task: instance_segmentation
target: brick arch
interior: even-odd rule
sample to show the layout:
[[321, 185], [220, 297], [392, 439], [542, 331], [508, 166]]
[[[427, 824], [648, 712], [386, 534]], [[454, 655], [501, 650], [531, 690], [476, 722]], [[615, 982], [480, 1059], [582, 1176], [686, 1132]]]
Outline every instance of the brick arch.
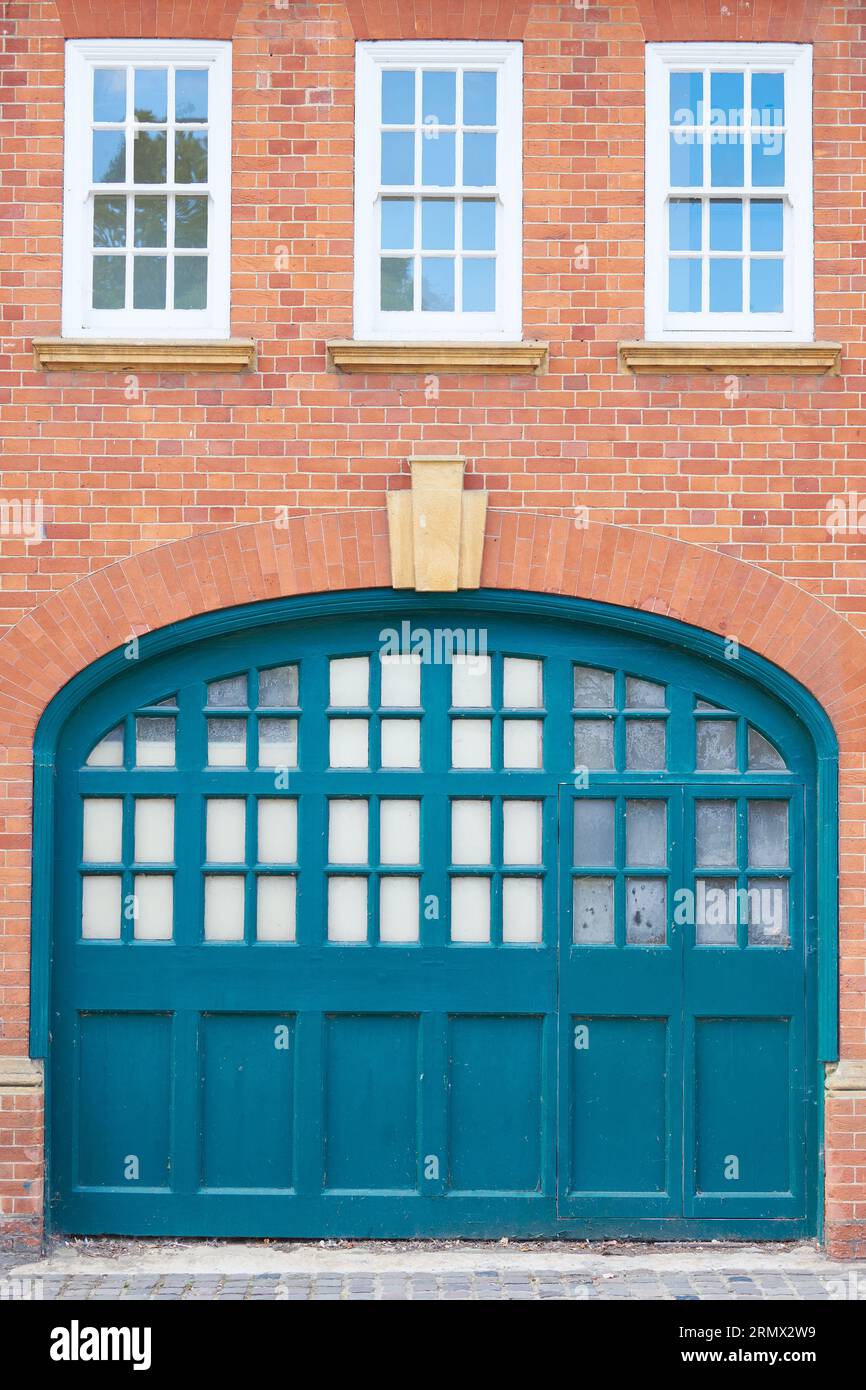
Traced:
[[[386, 514], [370, 510], [291, 518], [285, 529], [261, 522], [190, 537], [132, 556], [82, 579], [50, 597], [0, 639], [0, 704], [4, 710], [1, 736], [15, 762], [27, 765], [35, 727], [44, 708], [67, 681], [101, 656], [139, 635], [207, 611], [279, 596], [390, 586]], [[866, 639], [820, 600], [788, 582], [736, 558], [660, 535], [601, 523], [582, 529], [565, 517], [504, 511], [490, 514], [482, 579], [483, 587], [525, 590], [585, 598], [670, 617], [738, 641], [797, 677], [825, 707], [845, 752], [866, 751]]]

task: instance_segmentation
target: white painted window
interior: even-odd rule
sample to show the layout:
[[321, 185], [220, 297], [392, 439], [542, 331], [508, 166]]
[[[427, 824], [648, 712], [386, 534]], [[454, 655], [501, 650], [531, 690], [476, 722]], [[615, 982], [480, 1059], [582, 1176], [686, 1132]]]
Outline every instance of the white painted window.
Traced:
[[522, 146], [522, 51], [519, 42], [365, 42], [357, 44], [355, 167], [355, 337], [376, 340], [519, 340], [521, 336]]
[[648, 44], [647, 52], [646, 171], [646, 338], [660, 340], [811, 340], [813, 332], [812, 108], [811, 47], [793, 44]]
[[231, 93], [231, 45], [203, 41], [83, 40], [66, 44], [65, 190], [63, 268], [63, 335], [70, 337], [166, 338], [215, 339], [229, 336]]

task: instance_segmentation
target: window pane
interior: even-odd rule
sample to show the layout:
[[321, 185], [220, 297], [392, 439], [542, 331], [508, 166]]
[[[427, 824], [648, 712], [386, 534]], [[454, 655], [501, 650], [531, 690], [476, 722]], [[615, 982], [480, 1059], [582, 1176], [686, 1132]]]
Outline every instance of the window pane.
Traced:
[[451, 804], [451, 863], [459, 865], [469, 864], [486, 865], [491, 862], [491, 811], [490, 802], [485, 800], [454, 800]]
[[138, 309], [164, 309], [166, 301], [166, 257], [139, 256], [134, 259], [133, 268], [133, 306]]
[[503, 664], [503, 703], [506, 708], [539, 708], [542, 704], [542, 661], [535, 659], [505, 657]]
[[710, 280], [709, 307], [711, 312], [742, 312], [742, 279], [743, 275], [742, 260], [738, 259], [710, 259]]
[[248, 699], [247, 678], [246, 674], [240, 674], [210, 682], [207, 686], [207, 704], [211, 707], [246, 707]]
[[195, 122], [208, 120], [208, 73], [206, 69], [192, 70], [178, 69], [175, 74], [175, 115], [178, 122]]
[[667, 824], [666, 803], [662, 800], [629, 800], [626, 804], [626, 861], [629, 866], [641, 866], [664, 867], [667, 862]]
[[403, 708], [419, 707], [421, 700], [421, 664], [420, 655], [408, 653], [393, 656], [385, 655], [381, 656], [381, 692], [380, 703], [382, 707]]
[[614, 678], [613, 673], [580, 666], [574, 666], [574, 704], [577, 709], [609, 709], [614, 707]]
[[783, 251], [783, 206], [781, 200], [752, 200], [750, 204], [750, 243], [752, 251]]
[[754, 134], [752, 138], [752, 184], [756, 187], [781, 187], [785, 180], [785, 135], [781, 132], [775, 133]]
[[381, 259], [380, 276], [380, 305], [382, 310], [395, 312], [412, 310], [414, 299], [414, 262], [410, 259], [389, 257]]
[[126, 243], [126, 200], [124, 196], [116, 197], [97, 194], [94, 198], [93, 221], [93, 247], [124, 247]]
[[137, 863], [171, 863], [174, 858], [174, 798], [135, 798], [134, 840], [134, 858]]
[[669, 117], [672, 124], [700, 125], [703, 121], [703, 72], [679, 72], [673, 71], [670, 75], [670, 104]]
[[166, 182], [166, 132], [139, 131], [134, 135], [133, 148], [133, 182], [140, 184], [158, 184]]
[[427, 71], [422, 74], [422, 121], [426, 123], [450, 125], [455, 124], [456, 106], [456, 73], [452, 71]]
[[383, 132], [381, 136], [381, 181], [383, 185], [410, 185], [414, 183], [414, 135], [410, 132]]
[[454, 768], [483, 769], [491, 767], [491, 724], [489, 720], [481, 719], [458, 719], [452, 720], [452, 764]]
[[136, 720], [136, 765], [140, 767], [147, 766], [175, 766], [175, 722], [174, 718], [143, 717]]
[[245, 879], [242, 875], [205, 875], [205, 886], [204, 936], [207, 941], [242, 941], [244, 936]]
[[664, 721], [646, 720], [629, 720], [626, 727], [626, 768], [632, 770], [659, 770], [665, 768], [666, 756], [666, 727]]
[[100, 310], [123, 309], [125, 301], [125, 258], [121, 256], [98, 256], [93, 259], [93, 276], [92, 299], [93, 308]]
[[744, 148], [742, 135], [734, 132], [711, 131], [711, 183], [713, 187], [727, 186], [734, 187], [742, 186], [744, 182]]
[[369, 703], [369, 658], [365, 656], [334, 659], [329, 662], [329, 700], [332, 707], [345, 708], [366, 708]]
[[[736, 879], [728, 878], [696, 879], [696, 944], [701, 945], [736, 945], [738, 937], [737, 927], [740, 901]], [[747, 920], [747, 911], [742, 920]]]
[[368, 721], [364, 719], [331, 719], [329, 732], [330, 762], [331, 767], [356, 768], [366, 768], [368, 764]]
[[297, 858], [297, 803], [294, 799], [262, 798], [257, 803], [258, 830], [257, 858], [259, 863], [268, 864], [294, 863]]
[[496, 134], [466, 133], [463, 137], [463, 184], [467, 186], [478, 186], [491, 187], [496, 184]]
[[695, 802], [695, 862], [702, 867], [729, 866], [737, 864], [736, 839], [736, 803], [731, 800], [703, 800]]
[[752, 259], [750, 265], [750, 308], [752, 312], [781, 313], [784, 307], [783, 262], [775, 259], [759, 260]]
[[167, 242], [167, 198], [163, 196], [137, 196], [134, 200], [134, 246], [139, 247], [165, 247]]
[[474, 199], [464, 199], [462, 206], [462, 245], [465, 250], [495, 250], [495, 204], [494, 200]]
[[379, 856], [381, 864], [417, 865], [420, 861], [420, 800], [385, 799], [380, 804], [380, 845]]
[[712, 199], [710, 203], [710, 226], [709, 231], [710, 249], [718, 251], [738, 251], [742, 249], [743, 239], [743, 202], [737, 199]]
[[748, 734], [748, 771], [775, 771], [786, 770], [786, 763], [776, 748], [757, 730], [749, 725]]
[[698, 770], [737, 770], [737, 720], [700, 719], [696, 726], [696, 765]]
[[239, 798], [208, 798], [206, 802], [206, 858], [208, 863], [244, 863], [246, 859], [246, 802]]
[[454, 311], [454, 261], [450, 258], [425, 258], [422, 261], [421, 307], [425, 311], [441, 312]]
[[295, 664], [259, 671], [259, 705], [266, 707], [297, 707], [299, 697], [298, 668]]
[[457, 653], [453, 655], [451, 665], [451, 703], [454, 708], [482, 708], [489, 707], [491, 703], [491, 664], [489, 656], [481, 654]]
[[396, 70], [384, 70], [382, 74], [382, 124], [414, 124], [415, 102], [414, 93], [415, 75], [414, 71]]
[[136, 912], [132, 934], [136, 940], [171, 940], [173, 929], [173, 879], [171, 875], [135, 875], [134, 889]]
[[207, 721], [208, 752], [208, 766], [246, 766], [246, 719], [220, 719], [214, 718]]
[[716, 125], [739, 126], [743, 124], [744, 92], [744, 76], [742, 72], [712, 72], [710, 78], [711, 122]]
[[126, 68], [95, 68], [93, 76], [94, 85], [93, 104], [93, 119], [97, 122], [121, 122], [125, 120], [126, 110]]
[[422, 225], [421, 247], [425, 250], [445, 250], [454, 248], [455, 240], [455, 202], [450, 199], [434, 199], [424, 198], [421, 203]]
[[648, 879], [628, 878], [626, 882], [626, 940], [630, 944], [663, 945], [666, 940], [666, 883], [660, 879]]
[[82, 937], [86, 939], [119, 939], [121, 934], [121, 903], [122, 881], [120, 875], [84, 875], [82, 881]]
[[368, 801], [362, 798], [346, 799], [329, 800], [328, 858], [331, 864], [366, 864], [368, 860]]
[[121, 183], [125, 181], [126, 175], [125, 133], [121, 131], [94, 131], [92, 165], [94, 183]]
[[542, 864], [542, 802], [535, 800], [506, 800], [503, 804], [503, 863], [510, 865]]
[[175, 247], [206, 247], [208, 232], [208, 198], [201, 196], [185, 197], [178, 194], [175, 199]]
[[208, 137], [206, 132], [176, 131], [175, 136], [175, 181], [179, 183], [203, 183], [207, 181], [208, 173]]
[[330, 877], [328, 884], [328, 940], [346, 943], [367, 941], [367, 880], [363, 877]]
[[412, 249], [414, 242], [414, 203], [412, 199], [385, 198], [381, 205], [381, 249]]
[[670, 182], [673, 187], [700, 187], [703, 182], [703, 137], [701, 133], [677, 131], [671, 133], [669, 145], [670, 153]]
[[426, 132], [422, 142], [422, 183], [426, 186], [453, 186], [455, 181], [455, 133], [439, 131], [434, 133]]
[[788, 865], [788, 803], [784, 801], [750, 800], [748, 804], [748, 841], [749, 863], [750, 867], [782, 867]]
[[86, 766], [107, 766], [118, 767], [123, 765], [124, 743], [124, 730], [123, 725], [118, 725], [95, 744], [86, 761]]
[[382, 768], [409, 769], [420, 767], [420, 721], [416, 719], [382, 719], [381, 724], [381, 764]]
[[490, 880], [485, 877], [453, 878], [451, 882], [451, 941], [485, 943], [490, 941]]
[[291, 875], [261, 875], [257, 883], [256, 936], [259, 941], [294, 941], [296, 937], [296, 878]]
[[503, 764], [505, 768], [537, 769], [542, 767], [542, 722], [534, 720], [503, 720]]
[[463, 312], [494, 312], [496, 290], [495, 260], [486, 258], [463, 260]]
[[542, 939], [542, 880], [538, 878], [517, 878], [505, 877], [502, 886], [502, 940], [507, 943], [539, 943]]
[[669, 285], [668, 304], [671, 312], [699, 312], [701, 308], [702, 287], [701, 282], [701, 261], [695, 258], [674, 259], [669, 262]]
[[610, 878], [583, 877], [574, 879], [573, 892], [573, 939], [575, 944], [599, 944], [612, 943], [614, 939], [614, 881]]
[[672, 199], [669, 205], [669, 244], [671, 250], [684, 251], [700, 251], [702, 244], [702, 206], [700, 200], [684, 199]]
[[258, 762], [260, 767], [269, 767], [288, 768], [297, 766], [297, 719], [261, 718], [258, 724], [259, 746], [259, 755]]
[[495, 72], [465, 72], [463, 78], [463, 125], [496, 125], [496, 88], [497, 80]]
[[751, 92], [752, 118], [754, 124], [779, 126], [785, 121], [784, 73], [754, 73], [752, 77]]
[[123, 803], [121, 798], [85, 798], [83, 802], [83, 859], [92, 863], [120, 863], [123, 857], [122, 848]]
[[666, 703], [666, 687], [661, 684], [638, 678], [626, 677], [626, 707], [631, 709], [650, 708], [664, 708]]
[[201, 310], [207, 307], [207, 257], [175, 257], [174, 270], [175, 275], [174, 292], [174, 308], [182, 310]]
[[613, 750], [613, 724], [606, 720], [576, 720], [574, 729], [575, 743], [575, 767], [596, 770], [612, 769], [614, 765]]
[[574, 801], [574, 865], [582, 867], [613, 866], [615, 862], [615, 802], [611, 800], [588, 799]]
[[414, 942], [419, 940], [419, 882], [417, 878], [388, 876], [380, 879], [380, 902], [379, 937], [381, 942]]
[[787, 879], [749, 879], [748, 884], [749, 944], [754, 946], [771, 945], [787, 947], [790, 943], [789, 924], [789, 893]]
[[134, 109], [136, 121], [144, 122], [165, 122], [167, 118], [167, 70], [163, 68], [135, 69], [134, 76]]

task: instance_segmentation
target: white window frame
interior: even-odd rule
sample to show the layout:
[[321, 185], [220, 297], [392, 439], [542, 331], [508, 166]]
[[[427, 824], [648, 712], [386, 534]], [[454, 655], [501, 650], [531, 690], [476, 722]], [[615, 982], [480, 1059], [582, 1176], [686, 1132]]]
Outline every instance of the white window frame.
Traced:
[[[658, 341], [812, 341], [814, 336], [812, 157], [812, 52], [810, 44], [730, 43], [647, 44], [646, 64], [645, 247], [645, 338]], [[785, 147], [785, 186], [775, 194], [783, 199], [784, 255], [784, 310], [782, 314], [709, 313], [705, 272], [701, 313], [671, 312], [668, 308], [668, 198], [750, 197], [751, 188], [712, 188], [709, 183], [709, 157], [704, 158], [704, 188], [671, 187], [669, 183], [669, 76], [672, 70], [737, 69], [784, 71], [785, 77]], [[707, 100], [704, 115], [704, 140], [708, 149], [711, 114]], [[773, 198], [774, 189], [762, 186], [754, 189], [756, 196]], [[707, 252], [705, 213], [703, 255]]]
[[[354, 336], [359, 340], [390, 341], [520, 341], [522, 330], [522, 44], [515, 42], [390, 41], [357, 43], [356, 52]], [[492, 313], [380, 310], [379, 225], [381, 199], [380, 158], [381, 71], [386, 68], [449, 68], [464, 65], [497, 70], [497, 184], [495, 190], [471, 187], [465, 191], [472, 197], [494, 196], [496, 201], [496, 309]], [[447, 195], [450, 190], [420, 185], [420, 152], [416, 142], [416, 183], [411, 189], [387, 185], [386, 195]]]
[[[70, 338], [217, 340], [230, 337], [231, 105], [231, 43], [219, 41], [105, 39], [68, 41], [66, 45], [62, 334]], [[100, 310], [92, 309], [92, 236], [93, 196], [97, 193], [133, 193], [131, 140], [127, 126], [127, 183], [94, 185], [92, 179], [91, 125], [94, 69], [101, 66], [157, 66], [165, 63], [208, 68], [208, 183], [183, 185], [190, 195], [208, 192], [208, 294], [206, 310], [144, 309]], [[153, 185], [143, 185], [147, 193], [159, 192]], [[133, 97], [128, 89], [127, 121]]]

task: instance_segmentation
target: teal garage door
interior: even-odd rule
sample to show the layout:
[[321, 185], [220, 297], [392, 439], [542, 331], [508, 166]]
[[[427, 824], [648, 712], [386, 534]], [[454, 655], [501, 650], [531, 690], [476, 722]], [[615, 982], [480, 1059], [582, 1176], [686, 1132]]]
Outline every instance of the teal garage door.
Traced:
[[808, 736], [787, 707], [728, 665], [602, 622], [414, 603], [400, 610], [384, 598], [351, 616], [288, 620], [291, 605], [261, 606], [233, 629], [137, 661], [84, 697], [63, 728], [57, 752], [56, 869], [51, 1005], [51, 1225], [67, 1232], [239, 1236], [791, 1236], [815, 1231], [814, 960], [814, 757]]

